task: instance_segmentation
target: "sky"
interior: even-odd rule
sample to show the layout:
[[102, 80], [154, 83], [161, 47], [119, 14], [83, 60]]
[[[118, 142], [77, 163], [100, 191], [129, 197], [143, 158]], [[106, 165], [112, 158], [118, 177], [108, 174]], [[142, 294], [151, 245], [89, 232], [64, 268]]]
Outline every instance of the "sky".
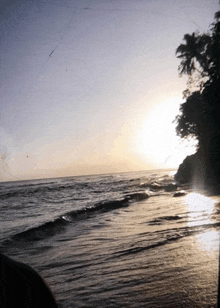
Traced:
[[7, 0], [0, 4], [1, 14], [0, 19], [1, 35], [0, 58], [1, 56], [0, 93], [1, 101], [0, 118], [0, 181], [42, 178], [135, 171], [162, 168], [177, 168], [185, 156], [195, 151], [194, 145], [182, 141], [176, 136], [174, 120], [179, 111], [179, 105], [183, 102], [182, 93], [186, 87], [186, 77], [179, 78], [178, 73], [179, 60], [175, 57], [175, 50], [182, 42], [184, 34], [198, 31], [202, 33], [207, 31], [214, 20], [214, 13], [219, 10], [218, 0], [63, 0]]

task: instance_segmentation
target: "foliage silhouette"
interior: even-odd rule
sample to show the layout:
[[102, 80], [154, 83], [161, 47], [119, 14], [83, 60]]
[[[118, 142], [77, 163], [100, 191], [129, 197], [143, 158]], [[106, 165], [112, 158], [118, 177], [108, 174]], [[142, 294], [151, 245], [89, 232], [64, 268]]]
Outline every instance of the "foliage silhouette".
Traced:
[[[185, 101], [180, 107], [180, 113], [176, 118], [176, 134], [182, 138], [196, 138], [198, 141], [196, 160], [202, 162], [202, 166], [206, 166], [202, 173], [205, 180], [212, 179], [220, 181], [220, 92], [220, 11], [215, 14], [215, 20], [209, 32], [201, 34], [198, 32], [184, 35], [185, 44], [180, 44], [176, 51], [176, 56], [182, 60], [178, 68], [180, 76], [184, 74], [188, 75], [187, 89], [183, 93]], [[192, 174], [192, 170], [190, 170], [189, 174]], [[192, 179], [191, 175], [188, 180]]]

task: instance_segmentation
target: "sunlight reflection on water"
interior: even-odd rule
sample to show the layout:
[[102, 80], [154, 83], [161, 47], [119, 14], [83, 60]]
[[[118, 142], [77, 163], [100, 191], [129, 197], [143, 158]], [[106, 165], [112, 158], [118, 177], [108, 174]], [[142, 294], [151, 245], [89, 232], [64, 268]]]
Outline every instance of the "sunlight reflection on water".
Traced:
[[[190, 227], [202, 225], [208, 225], [216, 222], [210, 217], [214, 212], [215, 206], [215, 202], [210, 198], [206, 196], [202, 195], [198, 193], [191, 193], [185, 197], [185, 201], [188, 207], [189, 213], [189, 219], [188, 223]], [[208, 251], [210, 252], [217, 251], [219, 247], [219, 235], [217, 230], [207, 230], [206, 232], [200, 233], [196, 235], [197, 242], [199, 249]]]
[[205, 250], [210, 252], [217, 251], [218, 251], [219, 245], [218, 246], [219, 239], [219, 235], [217, 231], [216, 230], [212, 230], [210, 231], [206, 231], [205, 233], [197, 234], [196, 238], [197, 238], [199, 244], [199, 248], [202, 250]]
[[185, 199], [188, 206], [189, 211], [193, 213], [195, 212], [199, 212], [204, 211], [208, 214], [212, 214], [214, 209], [214, 201], [211, 199], [198, 193], [189, 193], [191, 194], [187, 195]]

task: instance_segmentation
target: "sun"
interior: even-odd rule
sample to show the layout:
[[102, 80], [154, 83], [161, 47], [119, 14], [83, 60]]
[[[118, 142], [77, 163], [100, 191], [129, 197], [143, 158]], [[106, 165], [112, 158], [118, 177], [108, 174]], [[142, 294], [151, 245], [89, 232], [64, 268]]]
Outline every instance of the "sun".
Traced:
[[196, 148], [196, 141], [191, 141], [181, 142], [177, 136], [175, 130], [175, 123], [172, 123], [179, 112], [179, 107], [182, 102], [180, 98], [173, 97], [175, 98], [170, 98], [156, 105], [142, 122], [141, 128], [137, 134], [136, 138], [137, 146], [139, 152], [143, 159], [149, 159], [160, 167], [175, 168], [181, 163], [186, 156], [191, 154], [195, 152]]

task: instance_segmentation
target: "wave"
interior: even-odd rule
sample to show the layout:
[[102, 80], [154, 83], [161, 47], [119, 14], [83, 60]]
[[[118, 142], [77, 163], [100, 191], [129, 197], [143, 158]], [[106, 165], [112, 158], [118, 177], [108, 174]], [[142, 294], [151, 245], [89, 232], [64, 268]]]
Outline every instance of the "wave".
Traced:
[[175, 215], [171, 216], [166, 216], [158, 217], [148, 222], [149, 225], [160, 225], [166, 223], [168, 221], [173, 221], [180, 220], [187, 217], [186, 215]]
[[5, 200], [10, 198], [23, 197], [28, 197], [41, 194], [45, 194], [53, 192], [67, 191], [71, 192], [82, 191], [85, 189], [87, 194], [89, 190], [92, 193], [106, 193], [106, 189], [110, 188], [109, 189], [110, 192], [117, 190], [118, 191], [124, 191], [125, 188], [130, 189], [133, 187], [135, 189], [147, 189], [153, 192], [163, 190], [176, 190], [176, 184], [172, 182], [174, 180], [170, 177], [166, 177], [165, 179], [160, 177], [155, 180], [149, 178], [145, 176], [136, 178], [129, 179], [125, 178], [118, 178], [107, 176], [109, 177], [104, 177], [99, 180], [95, 178], [93, 182], [91, 179], [82, 181], [73, 178], [70, 182], [66, 183], [61, 181], [63, 183], [56, 183], [56, 181], [49, 181], [42, 183], [29, 183], [25, 182], [19, 185], [13, 186], [6, 189], [2, 189], [0, 193], [0, 200]]
[[109, 257], [109, 259], [116, 258], [123, 256], [139, 253], [143, 252], [147, 250], [156, 248], [164, 245], [173, 243], [173, 242], [185, 237], [190, 236], [197, 233], [203, 232], [207, 229], [210, 229], [215, 228], [220, 226], [220, 225], [219, 221], [218, 223], [212, 223], [203, 225], [199, 225], [192, 227], [186, 227], [175, 229], [169, 229], [166, 231], [159, 231], [156, 233], [162, 233], [162, 235], [163, 239], [157, 241], [152, 243], [152, 244], [147, 243], [147, 245], [144, 245], [130, 248], [119, 251], [113, 254], [113, 256]]
[[81, 190], [84, 188], [88, 188], [88, 184], [86, 183], [73, 183], [75, 184], [67, 185], [59, 185], [51, 186], [39, 185], [38, 183], [38, 187], [34, 187], [34, 185], [27, 185], [18, 190], [17, 191], [17, 186], [15, 190], [12, 189], [8, 191], [0, 193], [0, 200], [4, 200], [9, 198], [18, 197], [27, 197], [35, 195], [33, 194], [38, 194], [63, 191], [66, 190], [73, 190], [73, 191], [77, 190]]
[[88, 207], [81, 209], [68, 212], [58, 217], [54, 220], [45, 223], [36, 227], [31, 228], [24, 231], [16, 234], [11, 237], [11, 241], [35, 241], [42, 240], [46, 237], [50, 236], [54, 236], [56, 233], [60, 233], [67, 224], [74, 223], [76, 220], [89, 218], [94, 215], [101, 212], [102, 213], [121, 208], [129, 206], [131, 202], [140, 201], [149, 198], [149, 194], [146, 192], [140, 192], [136, 193], [133, 193], [119, 200], [108, 201], [104, 201], [96, 203], [94, 207]]
[[[72, 192], [81, 191], [85, 189], [86, 189], [88, 194], [88, 190], [92, 192], [93, 193], [101, 193], [106, 192], [106, 183], [100, 183], [96, 182], [74, 182], [70, 184], [67, 185], [63, 184], [58, 184], [51, 182], [52, 183], [34, 184], [30, 184], [22, 185], [10, 188], [6, 191], [4, 190], [0, 192], [0, 200], [5, 200], [10, 198], [25, 197], [29, 197], [34, 195], [35, 194], [45, 194], [53, 192], [68, 191]], [[115, 185], [109, 185], [111, 191], [113, 186], [118, 188], [116, 189], [119, 189], [118, 185], [121, 183], [117, 182], [116, 181]], [[128, 181], [124, 181], [120, 181], [127, 187], [129, 185]], [[101, 184], [103, 184], [103, 190], [101, 185]], [[130, 182], [134, 180], [130, 180], [129, 181]]]
[[154, 192], [163, 190], [167, 192], [172, 192], [177, 190], [179, 185], [178, 185], [174, 182], [170, 181], [170, 179], [168, 180], [152, 181], [145, 183], [141, 183], [141, 187], [145, 187], [146, 188], [149, 190]]
[[48, 182], [38, 183], [33, 183], [27, 184], [27, 183], [25, 180], [22, 185], [16, 185], [16, 188], [30, 187], [34, 187], [38, 186], [47, 185], [56, 184], [56, 181], [50, 182], [52, 181]]

